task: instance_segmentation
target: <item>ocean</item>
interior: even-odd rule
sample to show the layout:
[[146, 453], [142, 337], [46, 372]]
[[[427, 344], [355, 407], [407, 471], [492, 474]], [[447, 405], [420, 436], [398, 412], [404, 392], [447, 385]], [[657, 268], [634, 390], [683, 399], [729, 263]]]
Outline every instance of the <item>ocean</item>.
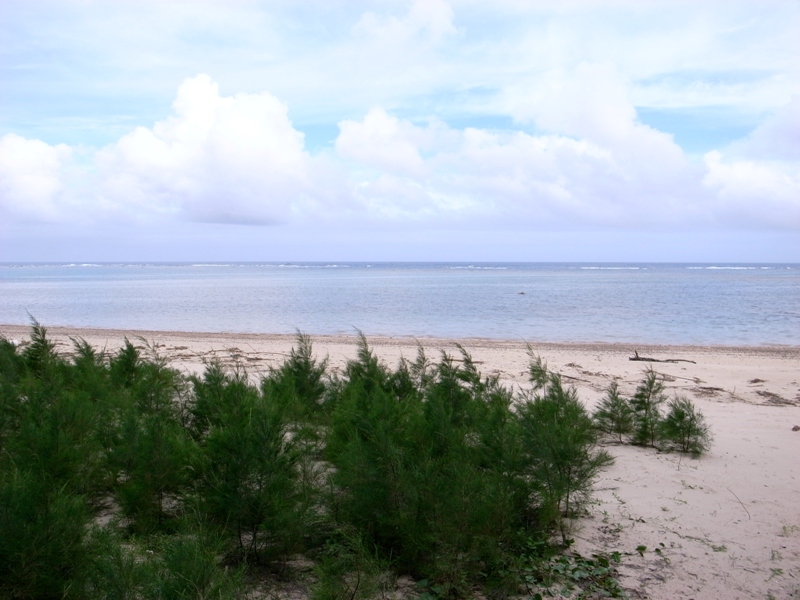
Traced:
[[0, 264], [0, 324], [28, 324], [32, 316], [44, 325], [152, 330], [269, 333], [352, 334], [358, 329], [368, 336], [487, 338], [551, 342], [628, 342], [641, 344], [758, 345], [800, 345], [800, 264], [640, 264], [502, 263], [223, 263], [7, 264]]

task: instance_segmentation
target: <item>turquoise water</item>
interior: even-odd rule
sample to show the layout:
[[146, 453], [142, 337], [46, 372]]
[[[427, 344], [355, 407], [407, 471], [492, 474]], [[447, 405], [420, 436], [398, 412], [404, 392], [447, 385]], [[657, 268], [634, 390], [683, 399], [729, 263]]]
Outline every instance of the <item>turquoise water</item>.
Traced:
[[800, 265], [653, 264], [427, 263], [297, 263], [229, 263], [221, 264], [0, 264], [0, 324], [28, 324], [30, 314], [45, 325], [160, 330], [291, 333], [297, 329], [314, 334], [352, 333], [356, 327], [368, 335], [475, 337], [537, 341], [625, 342], [679, 344], [800, 345]]

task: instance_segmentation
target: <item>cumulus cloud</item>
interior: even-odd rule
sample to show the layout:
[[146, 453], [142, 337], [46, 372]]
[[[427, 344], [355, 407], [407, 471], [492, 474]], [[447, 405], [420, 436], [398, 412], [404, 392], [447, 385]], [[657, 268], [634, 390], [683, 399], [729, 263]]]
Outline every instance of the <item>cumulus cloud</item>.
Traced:
[[360, 122], [349, 121], [342, 124], [337, 150], [341, 156], [371, 169], [351, 172], [364, 205], [385, 214], [404, 214], [418, 218], [423, 217], [489, 219], [497, 223], [535, 225], [580, 223], [626, 225], [671, 222], [685, 218], [677, 205], [690, 184], [691, 172], [681, 158], [669, 155], [673, 150], [668, 144], [666, 152], [656, 144], [651, 155], [634, 158], [637, 151], [653, 150], [635, 136], [621, 149], [589, 140], [560, 135], [532, 135], [522, 132], [494, 132], [473, 128], [454, 130], [441, 125], [417, 126], [373, 110]]
[[0, 138], [0, 214], [5, 214], [7, 218], [29, 221], [43, 221], [54, 220], [60, 216], [59, 202], [63, 201], [64, 185], [64, 170], [72, 160], [72, 150], [64, 144], [52, 146], [38, 140], [30, 140], [11, 133]]
[[783, 161], [800, 161], [800, 95], [794, 95], [789, 102], [775, 111], [745, 139], [733, 144], [726, 150], [730, 153], [743, 156], [752, 159], [763, 159]]
[[312, 160], [304, 149], [303, 135], [292, 127], [285, 105], [268, 93], [220, 97], [218, 86], [205, 74], [184, 81], [173, 104], [174, 115], [148, 128], [138, 128], [98, 154], [97, 162], [101, 175], [101, 194], [118, 206], [183, 216], [197, 221], [274, 223], [287, 220], [301, 205], [312, 186]]
[[[50, 221], [83, 215], [85, 220], [184, 221], [259, 224], [313, 222], [330, 225], [354, 219], [412, 227], [423, 223], [505, 227], [731, 225], [749, 227], [800, 227], [800, 169], [795, 159], [797, 146], [785, 132], [797, 127], [795, 104], [778, 112], [738, 145], [707, 154], [702, 165], [689, 160], [669, 135], [639, 123], [629, 98], [627, 82], [609, 66], [586, 64], [572, 73], [554, 73], [546, 90], [529, 94], [530, 104], [518, 106], [517, 118], [536, 124], [536, 132], [452, 127], [432, 118], [419, 122], [402, 119], [381, 108], [373, 108], [361, 118], [341, 121], [334, 148], [312, 155], [305, 148], [303, 135], [292, 126], [286, 105], [268, 92], [223, 96], [213, 79], [203, 74], [183, 81], [178, 90], [171, 115], [149, 127], [138, 127], [79, 164], [72, 149], [8, 134], [0, 140], [0, 209], [8, 220]], [[79, 189], [75, 172], [87, 180]]]
[[800, 228], [800, 163], [785, 164], [768, 161], [740, 160], [726, 160], [721, 152], [713, 151], [705, 155], [707, 172], [703, 180], [704, 185], [715, 192], [719, 209], [716, 214], [720, 220], [727, 223], [740, 224], [747, 223], [752, 225], [795, 229]]
[[785, 228], [800, 228], [800, 96], [794, 96], [788, 104], [778, 109], [745, 138], [731, 144], [726, 148], [707, 153], [704, 157], [706, 172], [703, 183], [715, 196], [721, 219], [727, 222], [748, 222], [770, 227]]
[[572, 73], [552, 72], [546, 86], [531, 86], [528, 93], [516, 93], [512, 109], [517, 120], [534, 124], [544, 133], [496, 132], [476, 128], [452, 129], [436, 122], [421, 126], [391, 116], [379, 109], [373, 109], [360, 121], [342, 121], [336, 147], [339, 156], [372, 171], [353, 172], [357, 189], [366, 207], [379, 207], [384, 214], [390, 201], [407, 214], [491, 219], [497, 222], [536, 224], [568, 223], [628, 225], [645, 224], [670, 224], [699, 218], [707, 192], [700, 184], [700, 171], [691, 165], [671, 136], [639, 123], [629, 97], [629, 86], [611, 65], [583, 63]]
[[376, 108], [369, 111], [361, 121], [347, 120], [339, 123], [340, 132], [335, 143], [336, 152], [340, 157], [359, 165], [389, 172], [398, 175], [424, 178], [430, 173], [422, 156], [443, 143], [454, 139], [444, 124], [435, 122], [426, 127], [421, 127], [389, 115], [384, 109]]

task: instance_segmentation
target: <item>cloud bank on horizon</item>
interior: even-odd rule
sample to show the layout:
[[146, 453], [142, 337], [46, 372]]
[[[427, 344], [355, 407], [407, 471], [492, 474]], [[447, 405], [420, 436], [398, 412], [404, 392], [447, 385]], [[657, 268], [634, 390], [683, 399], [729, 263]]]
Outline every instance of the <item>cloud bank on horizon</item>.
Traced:
[[[251, 2], [11, 2], [4, 7], [0, 136], [0, 231], [6, 239], [5, 259], [47, 259], [47, 248], [91, 252], [70, 231], [89, 241], [107, 231], [128, 232], [127, 257], [134, 260], [142, 232], [164, 232], [157, 245], [169, 260], [168, 231], [184, 231], [183, 242], [202, 250], [211, 231], [220, 247], [235, 248], [244, 234], [254, 239], [237, 258], [271, 259], [258, 253], [256, 239], [304, 239], [308, 259], [346, 239], [351, 258], [441, 258], [430, 239], [457, 241], [482, 231], [514, 237], [531, 233], [586, 232], [600, 240], [614, 232], [659, 232], [677, 244], [689, 231], [704, 237], [749, 232], [784, 240], [772, 259], [800, 260], [800, 6], [795, 2], [683, 2], [571, 1], [554, 8], [543, 2], [436, 0], [331, 3]], [[363, 232], [376, 230], [418, 241], [418, 255], [394, 255]], [[496, 257], [473, 249], [471, 258]]]

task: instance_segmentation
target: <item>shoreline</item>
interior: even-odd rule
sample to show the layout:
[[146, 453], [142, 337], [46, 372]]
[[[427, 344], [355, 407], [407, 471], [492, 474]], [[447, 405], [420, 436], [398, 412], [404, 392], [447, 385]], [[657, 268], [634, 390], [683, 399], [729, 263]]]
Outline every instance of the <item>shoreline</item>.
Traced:
[[[715, 438], [709, 453], [700, 458], [607, 442], [603, 444], [617, 461], [597, 479], [590, 513], [576, 523], [574, 548], [586, 557], [597, 551], [623, 553], [620, 581], [632, 597], [666, 600], [674, 598], [780, 598], [800, 596], [800, 461], [796, 460], [800, 449], [800, 410], [800, 346], [686, 346], [615, 343], [530, 343], [533, 350], [573, 388], [590, 411], [605, 394], [610, 383], [616, 381], [623, 396], [630, 397], [648, 366], [663, 376], [668, 396], [685, 395], [703, 412]], [[200, 374], [208, 362], [215, 360], [230, 368], [243, 368], [254, 378], [283, 362], [297, 335], [175, 332], [91, 328], [45, 327], [58, 352], [71, 352], [72, 338], [83, 338], [96, 348], [114, 352], [127, 338], [145, 351], [154, 351], [168, 359], [170, 365], [188, 374]], [[430, 359], [437, 360], [442, 349], [458, 360], [461, 343], [484, 376], [494, 376], [514, 390], [529, 388], [527, 373], [529, 358], [524, 340], [508, 340], [383, 337], [365, 336], [375, 354], [393, 368], [401, 357], [413, 360], [421, 343]], [[340, 374], [347, 360], [355, 357], [357, 335], [310, 335], [317, 358], [329, 357], [329, 372]], [[30, 326], [0, 325], [0, 335], [20, 341], [29, 340]], [[679, 362], [638, 362], [628, 360], [637, 349], [640, 356]], [[638, 546], [648, 547], [640, 557]]]
[[[729, 344], [702, 344], [616, 341], [612, 342], [596, 341], [554, 341], [460, 336], [456, 337], [398, 335], [373, 335], [363, 332], [368, 341], [381, 345], [416, 345], [418, 340], [425, 346], [464, 344], [476, 347], [524, 347], [529, 344], [536, 347], [560, 349], [611, 350], [623, 349], [658, 350], [690, 349], [705, 352], [737, 352], [774, 353], [786, 352], [800, 357], [800, 345], [767, 343], [755, 345]], [[132, 337], [148, 339], [166, 338], [229, 339], [258, 340], [290, 343], [297, 339], [297, 333], [280, 333], [217, 331], [194, 331], [75, 326], [51, 326], [40, 322], [51, 334], [84, 337], [102, 337], [117, 338]], [[359, 334], [355, 333], [321, 334], [299, 330], [313, 339], [330, 343], [356, 343]], [[7, 335], [9, 331], [16, 337], [29, 335], [31, 325], [5, 324], [0, 322], [0, 335]]]

